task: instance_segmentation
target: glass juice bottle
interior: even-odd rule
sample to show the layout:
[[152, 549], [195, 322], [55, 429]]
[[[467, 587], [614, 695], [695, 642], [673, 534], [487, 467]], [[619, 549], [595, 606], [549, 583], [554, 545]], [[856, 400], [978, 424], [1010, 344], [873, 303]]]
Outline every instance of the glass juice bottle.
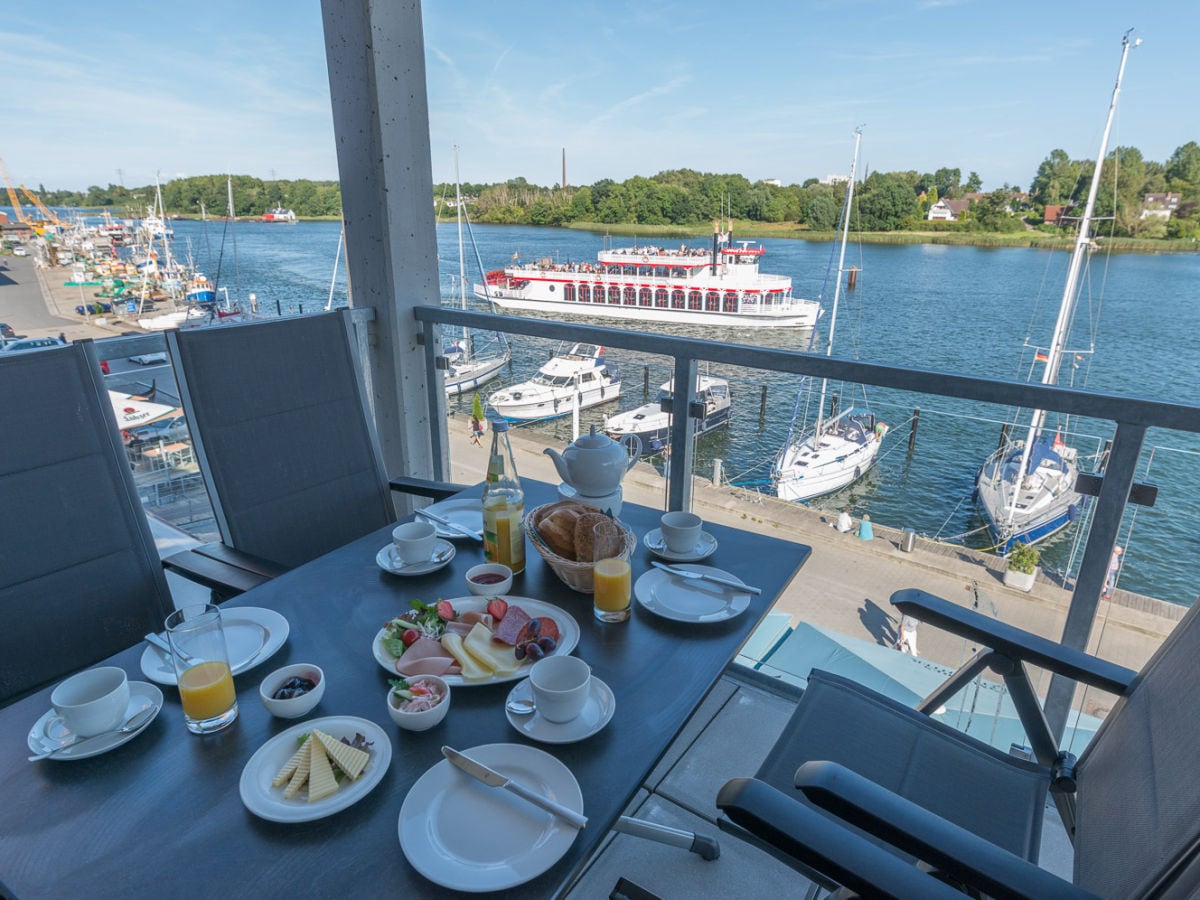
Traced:
[[487, 475], [483, 493], [484, 551], [486, 561], [507, 565], [516, 575], [525, 569], [524, 497], [516, 469], [508, 435], [508, 422], [500, 417], [490, 419], [492, 443]]

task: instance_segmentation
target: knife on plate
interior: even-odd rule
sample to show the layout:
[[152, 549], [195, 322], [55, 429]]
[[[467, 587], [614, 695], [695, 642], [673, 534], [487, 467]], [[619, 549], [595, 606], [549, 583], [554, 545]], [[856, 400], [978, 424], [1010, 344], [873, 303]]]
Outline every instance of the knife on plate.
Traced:
[[703, 580], [730, 588], [742, 592], [758, 595], [763, 591], [759, 588], [747, 585], [740, 582], [703, 572], [695, 572], [677, 568], [652, 560], [650, 564], [673, 575], [692, 580]]
[[556, 802], [551, 800], [498, 772], [447, 746], [443, 746], [440, 751], [450, 763], [489, 787], [502, 787], [562, 819], [577, 829], [585, 828], [587, 821], [586, 817]]
[[472, 538], [478, 541], [482, 541], [482, 536], [477, 532], [467, 527], [451, 521], [439, 515], [429, 512], [426, 509], [416, 510], [416, 515], [420, 516], [443, 526], [451, 530]]

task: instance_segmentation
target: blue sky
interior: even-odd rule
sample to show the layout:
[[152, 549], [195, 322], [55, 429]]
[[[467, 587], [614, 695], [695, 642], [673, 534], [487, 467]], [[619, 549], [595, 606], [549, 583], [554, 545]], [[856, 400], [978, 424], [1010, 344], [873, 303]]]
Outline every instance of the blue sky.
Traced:
[[[423, 7], [434, 180], [451, 180], [453, 144], [460, 145], [463, 180], [484, 183], [520, 176], [540, 185], [558, 182], [565, 147], [569, 182], [583, 184], [682, 167], [794, 182], [847, 170], [855, 125], [864, 124], [863, 163], [872, 170], [958, 168], [979, 173], [988, 189], [1006, 182], [1027, 187], [1042, 159], [1058, 146], [1077, 159], [1095, 154], [1125, 30], [1133, 25], [1146, 43], [1132, 54], [1112, 140], [1162, 162], [1182, 143], [1200, 139], [1199, 3], [1170, 0], [1149, 4], [1012, 0], [764, 0], [752, 6], [709, 0], [678, 2], [426, 0]], [[0, 152], [15, 183], [59, 189], [229, 171], [263, 178], [337, 178], [319, 0], [212, 0], [189, 4], [80, 0], [4, 0], [0, 29]]]

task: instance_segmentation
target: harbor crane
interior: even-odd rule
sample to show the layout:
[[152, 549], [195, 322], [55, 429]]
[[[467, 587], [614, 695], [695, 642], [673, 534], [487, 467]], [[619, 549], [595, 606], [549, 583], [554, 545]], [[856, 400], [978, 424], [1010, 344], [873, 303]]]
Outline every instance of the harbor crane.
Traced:
[[32, 190], [31, 190], [21, 183], [18, 187], [42, 214], [50, 225], [59, 226], [64, 225], [50, 209], [48, 209]]
[[2, 158], [0, 158], [0, 175], [3, 179], [7, 192], [10, 204], [13, 208], [18, 221], [27, 225], [31, 224], [30, 220], [22, 208], [6, 167]]

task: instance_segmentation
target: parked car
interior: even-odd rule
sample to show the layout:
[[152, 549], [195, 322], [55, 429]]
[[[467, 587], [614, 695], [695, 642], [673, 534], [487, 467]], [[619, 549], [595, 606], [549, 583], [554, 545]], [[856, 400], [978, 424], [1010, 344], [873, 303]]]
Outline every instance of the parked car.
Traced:
[[0, 352], [16, 352], [65, 345], [65, 342], [55, 337], [40, 337], [38, 338], [24, 338], [6, 341], [0, 348]]
[[0, 338], [11, 338], [15, 339], [17, 336], [11, 326], [6, 323], [0, 322]]
[[13, 255], [23, 257], [28, 256], [28, 251], [23, 245], [19, 245], [13, 248]]
[[137, 355], [129, 357], [130, 362], [143, 366], [163, 364], [167, 363], [167, 354], [164, 352], [155, 352], [153, 353]]
[[186, 417], [182, 415], [159, 420], [155, 422], [129, 430], [129, 446], [134, 447], [146, 444], [156, 444], [161, 441], [166, 442], [188, 440], [190, 436], [187, 428]]

